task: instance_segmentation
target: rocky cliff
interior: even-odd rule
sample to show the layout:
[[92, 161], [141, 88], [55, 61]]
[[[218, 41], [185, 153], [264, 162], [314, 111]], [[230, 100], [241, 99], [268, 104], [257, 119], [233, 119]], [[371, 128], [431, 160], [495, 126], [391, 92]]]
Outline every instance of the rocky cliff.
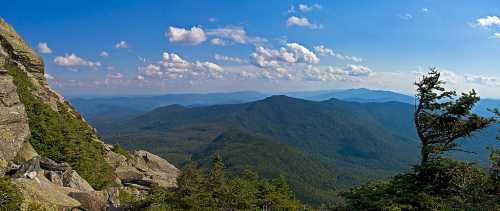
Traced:
[[50, 88], [44, 76], [44, 64], [42, 59], [19, 35], [10, 25], [0, 18], [0, 176], [8, 177], [19, 189], [23, 196], [22, 209], [37, 207], [49, 210], [57, 210], [78, 208], [88, 210], [104, 210], [120, 207], [119, 193], [135, 194], [139, 197], [153, 187], [174, 187], [179, 173], [177, 168], [158, 156], [145, 151], [129, 152], [119, 147], [105, 144], [97, 137], [93, 128], [89, 126], [81, 116], [65, 99]]

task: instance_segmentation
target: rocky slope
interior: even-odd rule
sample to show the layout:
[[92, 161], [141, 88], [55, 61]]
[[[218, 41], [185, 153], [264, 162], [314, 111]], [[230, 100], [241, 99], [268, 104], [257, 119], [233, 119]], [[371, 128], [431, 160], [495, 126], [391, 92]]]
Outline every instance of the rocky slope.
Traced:
[[7, 176], [19, 189], [23, 196], [22, 209], [35, 207], [52, 210], [80, 208], [86, 210], [104, 210], [120, 207], [119, 194], [125, 192], [139, 195], [144, 194], [153, 186], [174, 187], [179, 173], [177, 168], [158, 156], [145, 151], [128, 152], [118, 147], [105, 144], [96, 136], [95, 132], [62, 96], [53, 91], [48, 85], [44, 77], [44, 63], [31, 47], [20, 37], [12, 27], [0, 18], [0, 176]]

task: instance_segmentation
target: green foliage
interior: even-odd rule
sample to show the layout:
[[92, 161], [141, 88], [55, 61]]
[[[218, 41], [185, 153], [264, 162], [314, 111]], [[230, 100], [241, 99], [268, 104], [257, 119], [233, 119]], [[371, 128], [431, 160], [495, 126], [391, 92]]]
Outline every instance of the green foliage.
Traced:
[[471, 136], [475, 132], [485, 128], [495, 122], [495, 118], [488, 118], [472, 113], [472, 108], [479, 102], [480, 98], [474, 90], [467, 93], [463, 93], [458, 98], [455, 91], [448, 91], [443, 88], [444, 83], [440, 78], [440, 74], [435, 68], [431, 68], [430, 72], [426, 75], [424, 75], [421, 81], [414, 83], [417, 87], [417, 93], [416, 97], [418, 102], [416, 106], [415, 117], [414, 117], [416, 129], [422, 145], [421, 152], [421, 162], [422, 166], [426, 162], [448, 151], [457, 149], [457, 145], [456, 141], [461, 138], [466, 138]]
[[115, 144], [112, 151], [118, 154], [122, 155], [126, 158], [129, 159], [133, 159], [133, 156], [130, 155], [129, 151], [124, 148], [120, 145], [119, 144]]
[[263, 210], [299, 210], [301, 204], [297, 201], [286, 180], [284, 177], [279, 177], [271, 181], [259, 178], [254, 171], [246, 170], [239, 176], [235, 176], [229, 179], [225, 177], [223, 172], [224, 166], [220, 155], [214, 154], [212, 167], [205, 177], [197, 167], [190, 158], [178, 178], [178, 187], [173, 189], [166, 189], [158, 188], [154, 189], [146, 199], [141, 202], [141, 206], [136, 206], [132, 209], [143, 210]]
[[79, 114], [68, 111], [69, 104], [58, 104], [59, 112], [54, 111], [50, 106], [34, 95], [35, 88], [26, 73], [13, 65], [7, 65], [8, 72], [14, 79], [21, 102], [24, 104], [28, 117], [31, 134], [30, 142], [38, 153], [49, 158], [59, 162], [67, 162], [85, 179], [96, 189], [100, 190], [113, 184], [115, 176], [111, 168], [104, 159], [105, 150], [102, 144], [96, 141], [92, 129], [80, 119]]
[[[443, 82], [439, 79], [441, 74], [432, 68], [431, 72], [420, 81], [416, 83], [419, 103], [416, 107], [415, 118], [415, 124], [422, 144], [421, 149], [422, 161], [420, 165], [414, 167], [412, 172], [399, 175], [388, 181], [367, 184], [342, 194], [346, 200], [344, 209], [349, 210], [500, 210], [499, 192], [500, 188], [499, 178], [500, 166], [500, 151], [494, 149], [490, 155], [491, 165], [489, 170], [475, 164], [442, 157], [441, 155], [458, 147], [456, 139], [470, 137], [472, 133], [484, 128], [496, 122], [496, 118], [485, 118], [471, 112], [472, 108], [480, 100], [474, 91], [462, 94], [458, 99], [454, 91], [446, 91], [442, 86]], [[498, 116], [498, 109], [493, 112]]]
[[15, 184], [11, 183], [10, 178], [6, 177], [0, 177], [0, 211], [9, 211], [20, 210], [20, 205], [23, 200], [22, 196], [19, 191], [15, 185]]
[[[442, 158], [431, 161], [424, 166], [419, 166], [411, 173], [399, 175], [388, 181], [378, 182], [368, 184], [355, 188], [350, 191], [343, 194], [346, 201], [346, 208], [354, 210], [390, 210], [396, 208], [407, 210], [451, 210], [455, 209], [464, 210], [495, 210], [499, 208], [500, 202], [496, 192], [492, 191], [493, 182], [484, 168], [465, 162], [449, 159]], [[426, 174], [425, 181], [418, 173], [425, 168]]]

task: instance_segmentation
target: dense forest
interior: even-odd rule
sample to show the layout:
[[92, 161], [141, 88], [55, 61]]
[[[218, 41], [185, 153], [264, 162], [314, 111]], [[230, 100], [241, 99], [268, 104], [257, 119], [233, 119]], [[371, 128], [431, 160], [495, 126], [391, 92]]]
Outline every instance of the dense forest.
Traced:
[[312, 209], [333, 210], [500, 210], [500, 149], [491, 149], [490, 159], [491, 165], [487, 168], [471, 163], [447, 157], [450, 151], [461, 150], [457, 140], [470, 137], [481, 130], [497, 123], [500, 116], [498, 109], [492, 109], [491, 117], [480, 116], [470, 111], [480, 99], [474, 90], [457, 96], [457, 92], [444, 90], [439, 71], [433, 69], [416, 84], [418, 101], [415, 112], [414, 120], [421, 147], [414, 149], [420, 153], [420, 163], [406, 173], [402, 173], [385, 180], [371, 182], [341, 193], [341, 198], [334, 203], [321, 205], [315, 208], [304, 205], [297, 200], [283, 176], [278, 177], [270, 181], [258, 177], [256, 173], [248, 169], [242, 170], [239, 175], [227, 177], [224, 172], [224, 162], [218, 153], [214, 151], [211, 167], [205, 171], [199, 170], [190, 158], [178, 179], [178, 187], [170, 190], [160, 189], [142, 200], [130, 201], [130, 209], [163, 210], [183, 209], [190, 210], [304, 210]]

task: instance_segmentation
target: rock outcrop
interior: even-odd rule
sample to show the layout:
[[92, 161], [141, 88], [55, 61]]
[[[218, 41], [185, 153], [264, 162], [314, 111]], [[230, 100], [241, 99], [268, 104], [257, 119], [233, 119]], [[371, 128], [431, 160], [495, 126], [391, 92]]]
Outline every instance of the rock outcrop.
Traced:
[[[117, 153], [114, 146], [104, 144], [98, 137], [95, 132], [64, 98], [51, 89], [44, 77], [44, 64], [41, 58], [16, 32], [10, 25], [0, 18], [0, 176], [9, 176], [12, 182], [17, 185], [24, 198], [22, 210], [34, 204], [46, 210], [71, 210], [75, 209], [94, 210], [107, 210], [120, 207], [119, 196], [120, 190], [134, 190], [141, 193], [154, 186], [167, 187], [175, 187], [179, 170], [165, 160], [155, 155], [145, 151], [125, 152]], [[12, 73], [7, 70], [7, 65], [15, 66], [15, 70], [9, 71], [20, 71], [27, 76], [30, 85], [29, 96], [44, 104], [48, 108], [59, 115], [77, 122], [85, 127], [87, 139], [83, 140], [97, 143], [99, 156], [104, 157], [103, 162], [111, 168], [112, 178], [115, 184], [111, 187], [94, 189], [84, 178], [89, 178], [61, 159], [57, 162], [45, 156], [35, 149], [40, 149], [40, 145], [32, 145], [30, 141], [31, 133], [35, 134], [31, 127], [29, 108], [24, 104]], [[82, 138], [71, 136], [72, 142], [76, 138]], [[87, 160], [92, 158], [87, 156]]]

